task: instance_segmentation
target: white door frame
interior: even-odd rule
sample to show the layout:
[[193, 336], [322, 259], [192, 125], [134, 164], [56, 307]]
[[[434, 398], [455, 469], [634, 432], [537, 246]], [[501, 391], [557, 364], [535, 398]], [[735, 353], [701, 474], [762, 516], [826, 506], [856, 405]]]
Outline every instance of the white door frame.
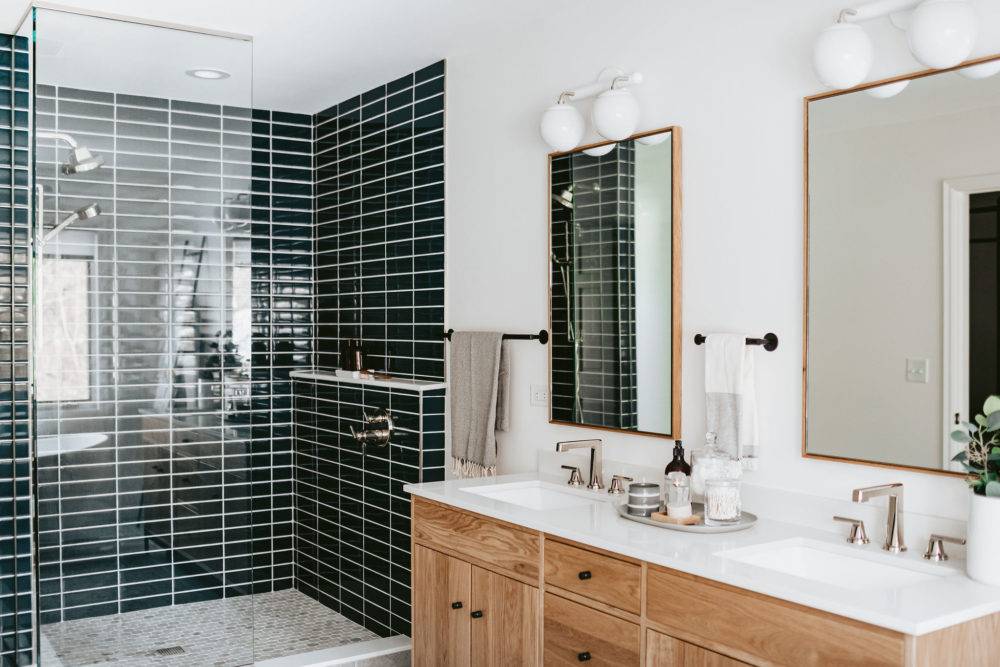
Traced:
[[963, 447], [951, 440], [950, 433], [954, 429], [955, 415], [962, 421], [969, 421], [974, 416], [966, 414], [969, 400], [968, 392], [969, 346], [969, 196], [976, 193], [1000, 190], [1000, 173], [943, 180], [943, 357], [942, 361], [943, 399], [942, 465], [945, 469], [962, 471], [962, 467], [950, 460]]

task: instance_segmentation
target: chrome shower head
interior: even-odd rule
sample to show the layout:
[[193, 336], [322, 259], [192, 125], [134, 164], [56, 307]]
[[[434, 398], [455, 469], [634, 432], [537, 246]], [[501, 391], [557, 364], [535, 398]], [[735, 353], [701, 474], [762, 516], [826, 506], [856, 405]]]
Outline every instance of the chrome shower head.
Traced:
[[88, 205], [78, 208], [74, 213], [78, 220], [87, 220], [101, 215], [102, 211], [98, 203], [93, 203]]
[[104, 160], [103, 156], [92, 154], [88, 148], [84, 146], [78, 146], [70, 151], [67, 162], [61, 166], [61, 170], [64, 175], [70, 175], [87, 172], [91, 171], [98, 168], [104, 164]]
[[101, 215], [102, 211], [98, 203], [93, 203], [77, 209], [53, 228], [45, 233], [42, 242], [44, 244], [50, 240], [68, 226], [78, 221], [91, 219]]

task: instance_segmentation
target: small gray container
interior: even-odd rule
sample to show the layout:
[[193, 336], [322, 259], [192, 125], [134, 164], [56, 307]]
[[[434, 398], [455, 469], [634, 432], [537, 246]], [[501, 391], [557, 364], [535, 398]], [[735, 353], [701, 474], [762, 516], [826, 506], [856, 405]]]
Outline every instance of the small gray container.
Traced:
[[629, 484], [629, 496], [627, 505], [629, 514], [636, 516], [648, 517], [654, 512], [658, 511], [660, 507], [660, 487], [658, 483], [644, 482], [637, 482]]

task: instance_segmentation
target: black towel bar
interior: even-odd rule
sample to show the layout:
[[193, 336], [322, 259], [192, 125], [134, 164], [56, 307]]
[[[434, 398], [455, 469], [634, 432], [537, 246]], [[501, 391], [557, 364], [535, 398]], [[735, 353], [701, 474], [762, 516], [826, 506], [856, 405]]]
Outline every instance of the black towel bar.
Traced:
[[[778, 346], [778, 337], [773, 333], [766, 333], [763, 338], [746, 338], [746, 345], [755, 345], [762, 346], [767, 352], [774, 351]], [[696, 334], [694, 338], [695, 345], [701, 345], [706, 341], [706, 337], [702, 334]]]
[[[536, 334], [508, 334], [506, 333], [502, 335], [502, 340], [538, 340], [543, 345], [547, 344], [549, 337], [548, 331], [543, 329]], [[443, 333], [443, 338], [450, 341], [454, 332], [454, 329], [449, 329]]]

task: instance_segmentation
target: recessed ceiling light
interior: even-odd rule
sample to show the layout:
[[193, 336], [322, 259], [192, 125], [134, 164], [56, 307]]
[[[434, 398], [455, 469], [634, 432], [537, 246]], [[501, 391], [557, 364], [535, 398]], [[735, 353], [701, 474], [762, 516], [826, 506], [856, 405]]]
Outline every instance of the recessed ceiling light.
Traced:
[[219, 80], [229, 78], [230, 74], [223, 70], [215, 68], [194, 68], [186, 71], [186, 74], [195, 78], [210, 80]]

